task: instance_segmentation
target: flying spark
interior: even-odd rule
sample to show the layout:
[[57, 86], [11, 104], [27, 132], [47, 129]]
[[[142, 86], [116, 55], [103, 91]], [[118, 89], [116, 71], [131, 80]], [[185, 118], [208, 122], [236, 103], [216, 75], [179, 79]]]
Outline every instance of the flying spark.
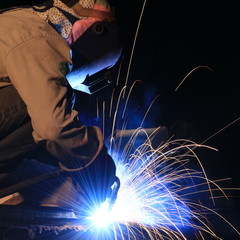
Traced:
[[[109, 236], [113, 234], [116, 239], [174, 239], [178, 240], [183, 239], [187, 239], [186, 235], [186, 230], [191, 231], [197, 239], [204, 239], [204, 237], [209, 235], [216, 239], [222, 239], [213, 230], [207, 216], [209, 214], [215, 214], [222, 218], [240, 235], [236, 228], [212, 209], [205, 206], [200, 203], [201, 199], [192, 200], [191, 196], [199, 194], [201, 192], [207, 193], [212, 200], [214, 199], [213, 192], [221, 192], [222, 198], [227, 196], [217, 183], [209, 180], [194, 150], [200, 147], [214, 149], [205, 145], [200, 145], [188, 140], [173, 140], [154, 148], [152, 145], [152, 140], [158, 129], [149, 137], [143, 128], [136, 129], [125, 149], [128, 149], [128, 156], [120, 155], [113, 151], [113, 155], [117, 165], [117, 175], [121, 181], [121, 185], [116, 202], [111, 212], [108, 210], [106, 201], [90, 218], [99, 231], [107, 231]], [[134, 148], [134, 142], [143, 131], [146, 136], [146, 141], [138, 147]], [[188, 167], [189, 162], [195, 160], [199, 165], [199, 169], [195, 170]]]
[[[221, 234], [216, 233], [208, 217], [213, 215], [217, 217], [227, 225], [235, 232], [237, 237], [240, 237], [240, 232], [225, 218], [214, 209], [215, 203], [215, 199], [228, 197], [225, 191], [231, 189], [222, 189], [219, 183], [228, 179], [217, 180], [213, 181], [209, 179], [203, 165], [196, 152], [196, 150], [204, 148], [210, 149], [214, 151], [217, 150], [203, 143], [199, 144], [187, 139], [168, 140], [160, 143], [157, 147], [153, 143], [154, 138], [161, 131], [160, 127], [155, 129], [150, 134], [143, 128], [144, 122], [153, 104], [158, 97], [153, 100], [143, 117], [139, 126], [134, 129], [127, 143], [123, 140], [124, 133], [130, 131], [127, 129], [129, 118], [139, 118], [137, 113], [133, 116], [126, 116], [126, 110], [130, 101], [130, 95], [137, 84], [142, 82], [138, 80], [133, 83], [127, 95], [129, 74], [139, 27], [143, 12], [142, 10], [136, 33], [131, 54], [125, 83], [120, 92], [115, 89], [113, 90], [110, 103], [104, 102], [102, 106], [102, 120], [103, 118], [102, 128], [105, 132], [104, 136], [111, 136], [105, 141], [108, 142], [110, 153], [115, 161], [117, 168], [117, 175], [121, 181], [121, 185], [116, 202], [110, 212], [106, 201], [100, 208], [89, 213], [88, 219], [90, 223], [89, 229], [93, 232], [90, 239], [99, 239], [132, 240], [148, 239], [153, 240], [160, 239], [164, 240], [205, 239], [222, 239]], [[202, 68], [212, 69], [206, 66], [198, 66], [191, 71], [181, 82], [175, 90], [176, 92], [182, 84], [191, 73], [197, 69]], [[211, 205], [202, 203], [209, 199], [211, 200]], [[97, 108], [98, 117], [101, 109]], [[143, 11], [145, 6], [146, 1], [143, 2]], [[146, 137], [142, 142], [142, 135]], [[120, 86], [118, 78], [118, 90]]]

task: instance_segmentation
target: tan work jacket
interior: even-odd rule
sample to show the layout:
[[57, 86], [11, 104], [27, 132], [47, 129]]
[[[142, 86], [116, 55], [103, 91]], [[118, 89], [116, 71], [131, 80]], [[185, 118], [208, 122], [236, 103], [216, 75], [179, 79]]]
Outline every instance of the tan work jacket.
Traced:
[[64, 74], [61, 68], [63, 63], [71, 63], [70, 52], [67, 42], [46, 22], [39, 17], [33, 14], [23, 10], [13, 10], [0, 15], [0, 88], [12, 83], [25, 103], [32, 121], [33, 131], [32, 135], [36, 143], [45, 145], [48, 151], [58, 158], [64, 166], [71, 168], [73, 162], [79, 162], [79, 167], [84, 166], [94, 160], [100, 151], [103, 145], [102, 135], [100, 129], [96, 127], [87, 127], [79, 121], [77, 111], [71, 109], [67, 93], [68, 85]]

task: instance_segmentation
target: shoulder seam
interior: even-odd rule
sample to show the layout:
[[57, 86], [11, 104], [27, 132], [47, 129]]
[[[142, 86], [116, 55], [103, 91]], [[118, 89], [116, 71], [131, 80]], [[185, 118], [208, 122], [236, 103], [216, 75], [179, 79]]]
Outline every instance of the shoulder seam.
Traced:
[[7, 52], [6, 57], [7, 58], [11, 51], [12, 51], [16, 48], [25, 43], [29, 41], [31, 41], [35, 39], [45, 38], [47, 37], [59, 39], [64, 41], [64, 39], [60, 36], [55, 35], [51, 34], [45, 34], [47, 35], [43, 34], [45, 35], [39, 35], [33, 36], [27, 39], [22, 41], [15, 45]]

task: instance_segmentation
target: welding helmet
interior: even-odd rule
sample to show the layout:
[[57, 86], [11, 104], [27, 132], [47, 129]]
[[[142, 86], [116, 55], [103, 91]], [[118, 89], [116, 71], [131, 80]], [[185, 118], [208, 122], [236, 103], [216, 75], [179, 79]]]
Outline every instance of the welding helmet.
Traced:
[[89, 94], [93, 94], [109, 86], [109, 85], [114, 86], [114, 83], [112, 73], [120, 59], [122, 49], [120, 36], [120, 32], [114, 17], [114, 14], [109, 4], [104, 0], [62, 0], [68, 7], [72, 8], [75, 13], [82, 18], [74, 22], [71, 34], [67, 40], [71, 48], [72, 60], [72, 66], [71, 70], [66, 76], [72, 88]]

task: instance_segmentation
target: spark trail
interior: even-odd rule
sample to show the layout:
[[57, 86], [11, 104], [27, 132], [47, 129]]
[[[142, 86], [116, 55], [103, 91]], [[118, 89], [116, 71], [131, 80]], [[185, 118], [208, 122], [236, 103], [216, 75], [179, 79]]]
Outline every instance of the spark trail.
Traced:
[[[121, 185], [116, 202], [111, 212], [108, 211], [107, 205], [103, 204], [102, 208], [92, 214], [90, 218], [94, 225], [97, 226], [97, 235], [95, 228], [91, 239], [103, 239], [99, 235], [100, 233], [104, 235], [104, 239], [125, 240], [135, 240], [147, 239], [154, 240], [159, 239], [166, 240], [203, 239], [223, 239], [219, 233], [215, 232], [209, 217], [214, 215], [224, 224], [232, 229], [236, 237], [240, 237], [240, 232], [223, 216], [215, 209], [215, 200], [221, 198], [228, 199], [226, 191], [231, 189], [223, 189], [219, 184], [228, 179], [221, 179], [213, 181], [209, 179], [206, 171], [197, 153], [199, 149], [209, 149], [216, 152], [218, 150], [205, 144], [208, 139], [200, 144], [187, 139], [167, 140], [159, 143], [157, 146], [153, 144], [155, 137], [161, 134], [161, 126], [157, 128], [151, 129], [150, 133], [143, 127], [147, 117], [156, 101], [159, 96], [155, 97], [145, 111], [140, 122], [137, 111], [129, 114], [128, 109], [134, 89], [142, 81], [136, 80], [130, 87], [126, 85], [120, 90], [114, 89], [110, 103], [105, 102], [103, 109], [103, 128], [106, 131], [105, 136], [110, 136], [106, 140], [111, 155], [115, 161], [117, 168], [117, 175], [120, 179]], [[129, 122], [133, 121], [136, 117], [139, 126], [129, 130], [128, 126]], [[125, 132], [129, 138], [127, 142], [125, 140]], [[229, 125], [230, 126], [240, 119], [238, 119]], [[132, 132], [131, 136], [128, 132]], [[207, 202], [206, 206], [203, 202]]]
[[207, 218], [208, 214], [214, 214], [219, 217], [229, 225], [236, 231], [236, 235], [240, 235], [237, 229], [219, 214], [212, 209], [200, 203], [203, 199], [192, 198], [192, 196], [205, 192], [211, 198], [218, 197], [215, 192], [218, 192], [222, 197], [226, 197], [225, 193], [218, 184], [218, 182], [209, 180], [206, 175], [202, 166], [197, 170], [188, 167], [189, 161], [195, 161], [200, 164], [200, 161], [193, 150], [200, 147], [214, 149], [205, 145], [199, 145], [191, 141], [184, 139], [175, 140], [159, 145], [156, 149], [152, 145], [152, 140], [158, 129], [150, 136], [146, 135], [146, 141], [139, 146], [135, 148], [134, 143], [140, 133], [145, 132], [141, 127], [133, 133], [130, 140], [125, 147], [126, 152], [119, 156], [113, 149], [112, 153], [117, 165], [117, 175], [121, 181], [121, 186], [117, 200], [111, 212], [104, 211], [104, 207], [91, 218], [97, 226], [105, 227], [100, 230], [114, 233], [116, 239], [174, 239], [178, 240], [183, 239], [187, 239], [186, 230], [190, 231], [195, 238], [193, 239], [205, 239], [204, 236], [210, 236], [216, 239], [222, 239], [213, 230], [210, 223]]
[[[135, 81], [131, 87], [124, 86], [118, 95], [113, 93], [110, 104], [104, 103], [104, 114], [110, 118], [104, 117], [105, 125], [104, 129], [107, 130], [107, 126], [111, 126], [110, 137], [106, 140], [106, 144], [110, 147], [110, 153], [115, 161], [117, 168], [117, 175], [120, 179], [121, 185], [115, 205], [113, 207], [112, 211], [108, 212], [107, 205], [103, 204], [102, 208], [92, 214], [89, 218], [94, 225], [97, 226], [97, 233], [93, 231], [92, 239], [99, 239], [99, 233], [104, 234], [104, 239], [126, 240], [133, 239], [164, 239], [178, 240], [187, 239], [200, 239], [208, 239], [209, 235], [212, 239], [222, 239], [214, 229], [208, 217], [214, 215], [231, 228], [236, 236], [240, 236], [239, 231], [226, 219], [214, 210], [215, 199], [222, 198], [229, 199], [225, 191], [231, 189], [222, 189], [220, 183], [226, 179], [213, 181], [209, 179], [198, 155], [197, 150], [202, 148], [217, 151], [216, 149], [204, 144], [199, 144], [187, 139], [167, 140], [158, 144], [153, 144], [156, 136], [161, 133], [161, 127], [151, 129], [151, 131], [142, 127], [147, 115], [151, 112], [151, 109], [156, 100], [154, 99], [143, 115], [143, 119], [135, 130], [129, 130], [128, 125], [129, 121], [127, 111], [128, 105], [131, 101], [131, 96], [137, 83], [141, 83], [141, 81]], [[129, 137], [128, 142], [124, 140], [125, 132]], [[125, 97], [122, 97], [124, 91], [126, 93]], [[205, 206], [203, 202], [208, 202]], [[96, 229], [92, 225], [90, 228]], [[211, 199], [210, 204], [208, 199]]]
[[[230, 189], [225, 189], [221, 188], [220, 183], [226, 179], [212, 181], [208, 176], [196, 152], [198, 149], [205, 148], [215, 151], [218, 150], [204, 144], [207, 140], [203, 144], [199, 144], [187, 139], [168, 140], [160, 143], [157, 147], [153, 145], [154, 137], [159, 134], [161, 127], [157, 128], [150, 134], [142, 127], [147, 115], [155, 101], [158, 97], [155, 98], [150, 106], [146, 111], [139, 127], [135, 128], [127, 143], [122, 138], [121, 134], [128, 130], [129, 116], [126, 116], [126, 110], [131, 98], [130, 96], [136, 84], [142, 81], [136, 80], [128, 91], [128, 86], [129, 74], [136, 40], [146, 1], [144, 1], [143, 8], [135, 37], [124, 87], [119, 92], [114, 89], [110, 103], [104, 103], [103, 112], [102, 114], [109, 117], [103, 117], [103, 128], [106, 132], [103, 136], [109, 136], [106, 142], [110, 149], [110, 153], [114, 159], [117, 166], [117, 175], [121, 181], [121, 185], [116, 202], [111, 212], [109, 212], [105, 204], [97, 211], [89, 217], [95, 226], [97, 226], [97, 231], [93, 226], [89, 227], [93, 229], [92, 239], [100, 239], [99, 235], [104, 236], [104, 239], [127, 240], [132, 240], [149, 239], [153, 240], [160, 239], [164, 240], [205, 239], [222, 239], [221, 235], [216, 232], [208, 216], [214, 215], [227, 226], [229, 226], [237, 237], [240, 237], [240, 232], [225, 218], [214, 209], [215, 199], [222, 198], [229, 199], [225, 191]], [[202, 68], [212, 69], [206, 66], [200, 66], [195, 68], [186, 76], [175, 90], [176, 92], [189, 75], [197, 69]], [[207, 199], [211, 199], [211, 204], [203, 204]], [[131, 114], [131, 118], [138, 117], [136, 114]], [[139, 135], [142, 142], [139, 145]], [[194, 161], [195, 168], [191, 167]], [[146, 137], [142, 140], [142, 135]]]

